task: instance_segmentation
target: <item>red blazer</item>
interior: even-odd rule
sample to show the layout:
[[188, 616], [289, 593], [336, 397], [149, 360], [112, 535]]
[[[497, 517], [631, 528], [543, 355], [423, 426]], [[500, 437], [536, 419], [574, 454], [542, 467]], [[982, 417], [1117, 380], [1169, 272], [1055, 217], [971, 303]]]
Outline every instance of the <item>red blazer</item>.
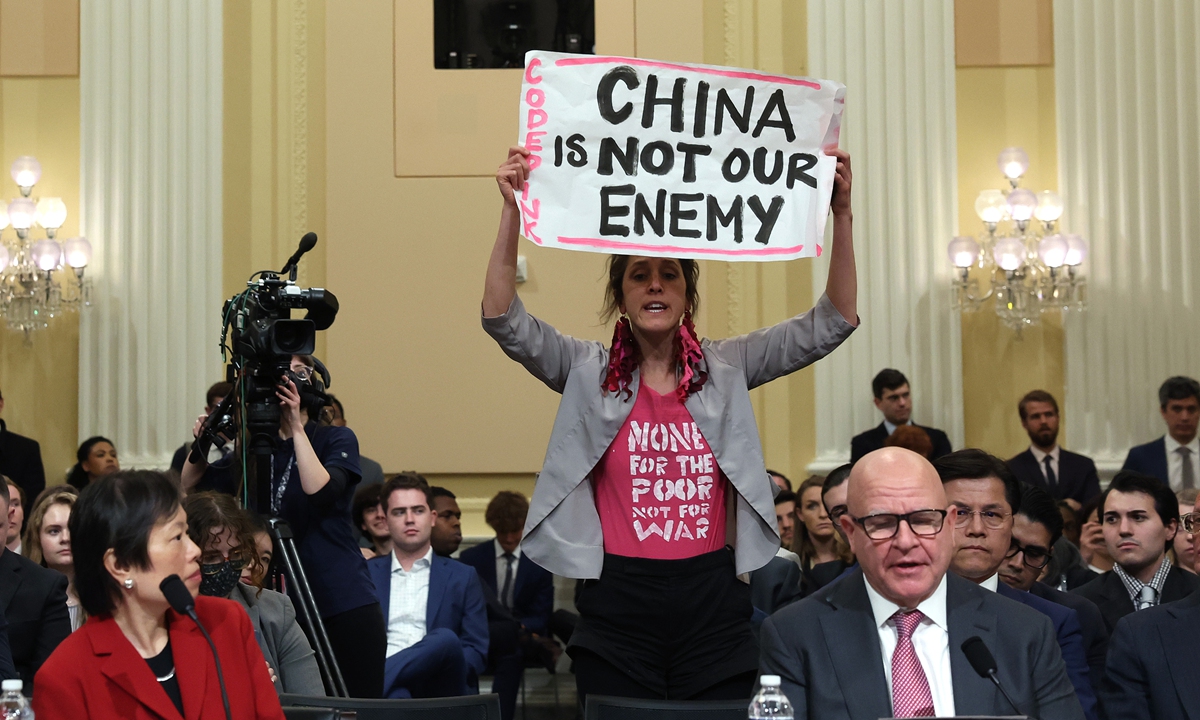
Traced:
[[[92, 618], [57, 647], [34, 677], [33, 709], [39, 720], [82, 720], [86, 718], [132, 720], [184, 720], [146, 663], [111, 618]], [[234, 601], [201, 596], [196, 598], [196, 613], [212, 637], [220, 657], [233, 718], [285, 719], [247, 613]], [[213, 656], [200, 630], [188, 617], [168, 610], [169, 634], [186, 720], [225, 720], [224, 710]]]

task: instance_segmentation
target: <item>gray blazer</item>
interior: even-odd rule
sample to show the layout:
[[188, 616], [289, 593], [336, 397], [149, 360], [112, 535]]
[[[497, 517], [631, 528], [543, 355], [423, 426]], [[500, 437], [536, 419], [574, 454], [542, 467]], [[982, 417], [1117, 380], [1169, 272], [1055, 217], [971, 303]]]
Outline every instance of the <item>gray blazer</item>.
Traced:
[[[555, 419], [544, 463], [535, 487], [522, 542], [522, 552], [551, 573], [571, 578], [599, 578], [605, 546], [589, 474], [616, 436], [634, 406], [623, 393], [609, 394], [600, 389], [608, 365], [608, 349], [602, 343], [571, 338], [527, 313], [519, 297], [515, 297], [505, 314], [482, 320], [484, 328], [508, 355], [562, 397]], [[765, 462], [748, 390], [816, 362], [832, 351], [855, 330], [823, 295], [812, 310], [773, 326], [737, 338], [701, 341], [708, 378], [702, 390], [689, 396], [685, 405], [714, 453], [717, 463], [737, 491], [734, 536], [736, 572], [746, 573], [764, 566], [775, 554], [780, 542], [775, 523], [773, 486], [765, 472]], [[640, 375], [635, 369], [629, 388], [636, 397]]]
[[278, 679], [274, 683], [276, 692], [312, 696], [322, 696], [326, 694], [314, 653], [306, 637], [297, 622], [294, 607], [290, 599], [283, 594], [267, 589], [256, 595], [257, 588], [239, 582], [229, 597], [245, 608], [252, 622], [258, 643], [266, 660], [275, 671]]
[[[862, 570], [858, 569], [806, 599], [786, 607], [765, 621], [761, 630], [761, 673], [781, 675], [782, 689], [792, 703], [796, 719], [862, 720], [892, 717], [892, 707], [882, 660], [879, 638]], [[946, 576], [950, 659], [955, 711], [958, 716], [1005, 716], [1019, 714], [1054, 720], [1081, 720], [1085, 717], [1067, 673], [1050, 619], [1038, 611], [980, 587], [951, 573]], [[1017, 714], [991, 682], [974, 672], [960, 647], [971, 636], [981, 637], [996, 659], [1000, 681], [1021, 709]]]

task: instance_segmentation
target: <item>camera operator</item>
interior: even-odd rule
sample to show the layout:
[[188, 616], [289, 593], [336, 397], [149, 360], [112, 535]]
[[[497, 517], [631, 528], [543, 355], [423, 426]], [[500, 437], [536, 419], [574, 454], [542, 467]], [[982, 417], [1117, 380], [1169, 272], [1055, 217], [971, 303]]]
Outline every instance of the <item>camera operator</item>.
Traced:
[[[351, 429], [316, 423], [323, 400], [314, 387], [312, 357], [293, 355], [289, 371], [277, 388], [281, 409], [279, 441], [272, 453], [269, 478], [257, 478], [270, 483], [271, 513], [286, 520], [294, 533], [297, 550], [351, 697], [380, 697], [383, 688], [386, 626], [365, 561], [353, 537], [348, 515], [360, 473], [357, 439]], [[236, 489], [231, 469], [192, 463], [190, 457], [180, 477], [186, 493], [203, 480], [207, 486]]]

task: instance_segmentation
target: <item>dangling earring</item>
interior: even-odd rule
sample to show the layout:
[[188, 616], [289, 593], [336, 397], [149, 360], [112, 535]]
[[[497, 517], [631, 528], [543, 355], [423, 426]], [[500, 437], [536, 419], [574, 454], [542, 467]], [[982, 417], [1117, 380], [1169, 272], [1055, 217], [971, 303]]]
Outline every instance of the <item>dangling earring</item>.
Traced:
[[626, 315], [622, 315], [617, 321], [614, 331], [606, 375], [602, 382], [602, 388], [608, 392], [617, 393], [624, 391], [628, 400], [633, 394], [628, 387], [632, 377], [632, 372], [638, 361], [638, 348], [631, 329], [631, 323]]
[[131, 578], [126, 578], [123, 582], [123, 584], [126, 589], [132, 589], [134, 585], [134, 580]]

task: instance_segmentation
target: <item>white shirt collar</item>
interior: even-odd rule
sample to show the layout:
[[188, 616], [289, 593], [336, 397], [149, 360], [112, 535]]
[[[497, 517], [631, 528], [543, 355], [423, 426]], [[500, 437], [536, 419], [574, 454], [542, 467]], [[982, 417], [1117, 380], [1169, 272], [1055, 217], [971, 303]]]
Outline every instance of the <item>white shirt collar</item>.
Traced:
[[[896, 425], [885, 419], [884, 422], [885, 429], [886, 429], [889, 436], [895, 432], [897, 425]], [[910, 420], [904, 424], [906, 425], [912, 425], [913, 423], [910, 417]]]
[[[916, 607], [922, 614], [937, 626], [948, 632], [948, 618], [946, 598], [946, 578], [944, 574], [933, 593]], [[883, 628], [897, 611], [905, 609], [885, 598], [873, 588], [864, 573], [864, 581], [871, 605], [874, 618], [879, 629]]]
[[997, 592], [999, 582], [998, 577], [998, 573], [996, 573], [979, 583], [979, 586], [989, 590], [993, 592]]
[[1058, 463], [1060, 459], [1060, 447], [1056, 444], [1048, 454], [1035, 446], [1031, 445], [1030, 450], [1039, 465], [1044, 464], [1044, 459], [1047, 455], [1053, 458], [1054, 462]]
[[399, 562], [394, 551], [391, 555], [391, 572], [394, 574], [398, 572], [404, 573], [407, 572], [415, 572], [419, 570], [427, 569], [431, 566], [433, 554], [432, 547], [430, 546], [424, 556], [419, 559], [414, 563], [411, 571], [405, 571]]
[[[503, 557], [505, 553], [498, 540], [494, 538], [493, 542], [495, 554], [495, 558], [499, 559]], [[512, 552], [512, 554], [516, 560], [519, 560], [521, 556], [521, 548], [519, 543], [518, 545]]]
[[[1183, 446], [1168, 433], [1164, 437], [1166, 452], [1168, 456], [1175, 452], [1178, 448]], [[1192, 450], [1193, 457], [1200, 455], [1200, 433], [1190, 442], [1185, 446]]]

